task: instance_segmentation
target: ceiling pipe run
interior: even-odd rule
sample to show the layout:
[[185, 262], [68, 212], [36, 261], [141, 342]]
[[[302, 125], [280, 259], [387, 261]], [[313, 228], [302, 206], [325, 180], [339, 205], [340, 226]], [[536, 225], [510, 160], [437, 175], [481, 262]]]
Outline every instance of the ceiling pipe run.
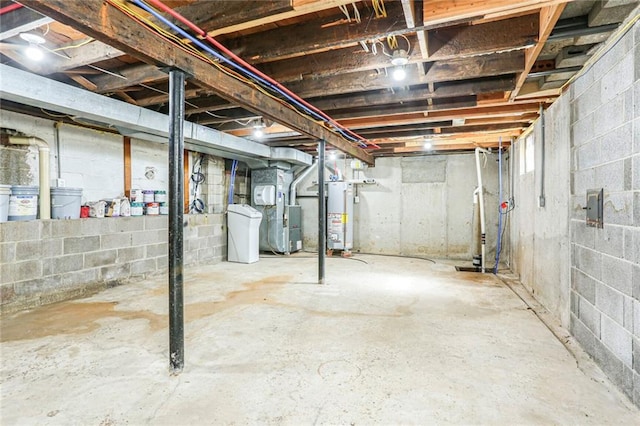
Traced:
[[13, 3], [0, 9], [0, 16], [23, 7], [24, 6], [18, 3]]
[[50, 149], [48, 144], [43, 139], [32, 136], [9, 136], [8, 140], [10, 144], [18, 145], [37, 146], [39, 153], [39, 219], [51, 219], [50, 193], [50, 184], [49, 173], [50, 167], [49, 163], [50, 159]]

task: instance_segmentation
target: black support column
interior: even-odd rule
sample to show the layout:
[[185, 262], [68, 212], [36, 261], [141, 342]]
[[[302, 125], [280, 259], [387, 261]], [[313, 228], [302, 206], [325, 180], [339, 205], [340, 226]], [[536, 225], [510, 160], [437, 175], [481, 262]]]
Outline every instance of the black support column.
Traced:
[[184, 326], [183, 303], [183, 210], [184, 188], [184, 139], [183, 130], [185, 111], [184, 105], [185, 97], [185, 73], [179, 70], [170, 70], [169, 75], [169, 200], [169, 221], [168, 226], [169, 254], [168, 264], [169, 272], [169, 327], [170, 349], [170, 365], [172, 372], [176, 374], [182, 371], [184, 364]]
[[319, 140], [318, 145], [318, 284], [325, 284], [325, 264], [326, 242], [326, 222], [327, 218], [325, 206], [325, 187], [324, 183], [325, 157], [325, 140]]

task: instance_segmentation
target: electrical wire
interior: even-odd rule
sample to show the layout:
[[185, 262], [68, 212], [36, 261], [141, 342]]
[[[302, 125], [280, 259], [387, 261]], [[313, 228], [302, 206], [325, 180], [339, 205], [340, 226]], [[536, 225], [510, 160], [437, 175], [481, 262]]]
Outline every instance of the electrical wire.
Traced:
[[93, 37], [75, 45], [66, 46], [53, 49], [49, 50], [52, 52], [56, 52], [60, 51], [73, 49], [81, 47], [86, 45], [94, 41]]
[[[306, 115], [283, 100], [271, 94], [265, 89], [253, 81], [248, 79], [234, 71], [222, 66], [215, 60], [200, 52], [191, 45], [185, 45], [181, 39], [163, 29], [126, 5], [116, 0], [105, 0], [110, 4], [120, 10], [125, 14], [135, 20], [145, 25], [150, 29], [154, 30], [170, 41], [178, 48], [182, 50], [186, 53], [194, 56], [210, 64], [215, 67], [220, 71], [227, 75], [250, 85], [262, 93], [302, 116], [306, 118], [311, 118]], [[379, 148], [376, 144], [371, 144], [370, 147]]]
[[[170, 28], [194, 44], [189, 47], [197, 46], [204, 51], [212, 55], [217, 59], [246, 75], [282, 96], [308, 114], [320, 120], [331, 127], [349, 141], [356, 142], [363, 147], [380, 148], [376, 145], [368, 143], [360, 136], [336, 122], [323, 112], [295, 95], [279, 83], [257, 70], [212, 38], [203, 30], [158, 0], [148, 0], [153, 6], [177, 19], [222, 52], [232, 58], [234, 62], [206, 45], [197, 38], [191, 35], [181, 28], [173, 24], [158, 12], [141, 0], [130, 0], [136, 5], [151, 14]], [[114, 0], [108, 0], [112, 5]]]
[[195, 212], [200, 214], [205, 212], [206, 205], [202, 199], [198, 198], [198, 192], [200, 184], [204, 183], [206, 179], [205, 175], [201, 171], [203, 161], [205, 156], [204, 154], [200, 154], [197, 161], [195, 162], [192, 168], [192, 173], [190, 178], [194, 185], [192, 193], [193, 195], [193, 200], [190, 204], [189, 209], [190, 213], [195, 211]]
[[230, 178], [228, 197], [228, 204], [233, 204], [235, 180], [238, 164], [238, 160], [234, 159], [232, 163]]
[[387, 17], [387, 14], [384, 2], [384, 0], [372, 0], [372, 4], [376, 18], [383, 18]]

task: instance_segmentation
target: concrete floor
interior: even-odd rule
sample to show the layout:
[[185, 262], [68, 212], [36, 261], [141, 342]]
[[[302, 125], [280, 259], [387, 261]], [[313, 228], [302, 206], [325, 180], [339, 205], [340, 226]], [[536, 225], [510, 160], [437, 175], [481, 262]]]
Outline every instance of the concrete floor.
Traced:
[[252, 265], [226, 263], [188, 270], [185, 277], [186, 305], [186, 369], [178, 376], [169, 376], [167, 356], [168, 349], [166, 277], [161, 277], [110, 289], [87, 298], [2, 317], [1, 424], [127, 425], [274, 424], [421, 424], [444, 423], [485, 424], [637, 424], [640, 412], [607, 383], [582, 371], [576, 360], [511, 290], [491, 275], [455, 272], [450, 265], [413, 259], [358, 255], [359, 260], [328, 259], [328, 285], [316, 286], [316, 260], [309, 258], [264, 258]]

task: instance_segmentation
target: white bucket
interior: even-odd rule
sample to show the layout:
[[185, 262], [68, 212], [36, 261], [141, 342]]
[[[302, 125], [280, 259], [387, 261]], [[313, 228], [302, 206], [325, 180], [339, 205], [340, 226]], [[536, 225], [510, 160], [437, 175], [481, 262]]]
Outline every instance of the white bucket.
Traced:
[[155, 191], [151, 190], [143, 190], [143, 202], [146, 203], [150, 203], [154, 202], [155, 196]]
[[9, 204], [8, 219], [10, 221], [21, 221], [34, 220], [37, 218], [38, 208], [38, 199], [39, 187], [35, 186], [12, 186]]
[[154, 197], [154, 201], [160, 203], [165, 203], [167, 200], [167, 195], [166, 191], [155, 191]]
[[159, 203], [153, 202], [146, 204], [146, 215], [159, 215]]
[[76, 188], [59, 187], [55, 188], [51, 188], [51, 219], [77, 219], [80, 217], [80, 213], [82, 193], [82, 188]]
[[10, 197], [11, 193], [11, 185], [0, 185], [0, 222], [5, 222], [8, 220], [9, 202]]

